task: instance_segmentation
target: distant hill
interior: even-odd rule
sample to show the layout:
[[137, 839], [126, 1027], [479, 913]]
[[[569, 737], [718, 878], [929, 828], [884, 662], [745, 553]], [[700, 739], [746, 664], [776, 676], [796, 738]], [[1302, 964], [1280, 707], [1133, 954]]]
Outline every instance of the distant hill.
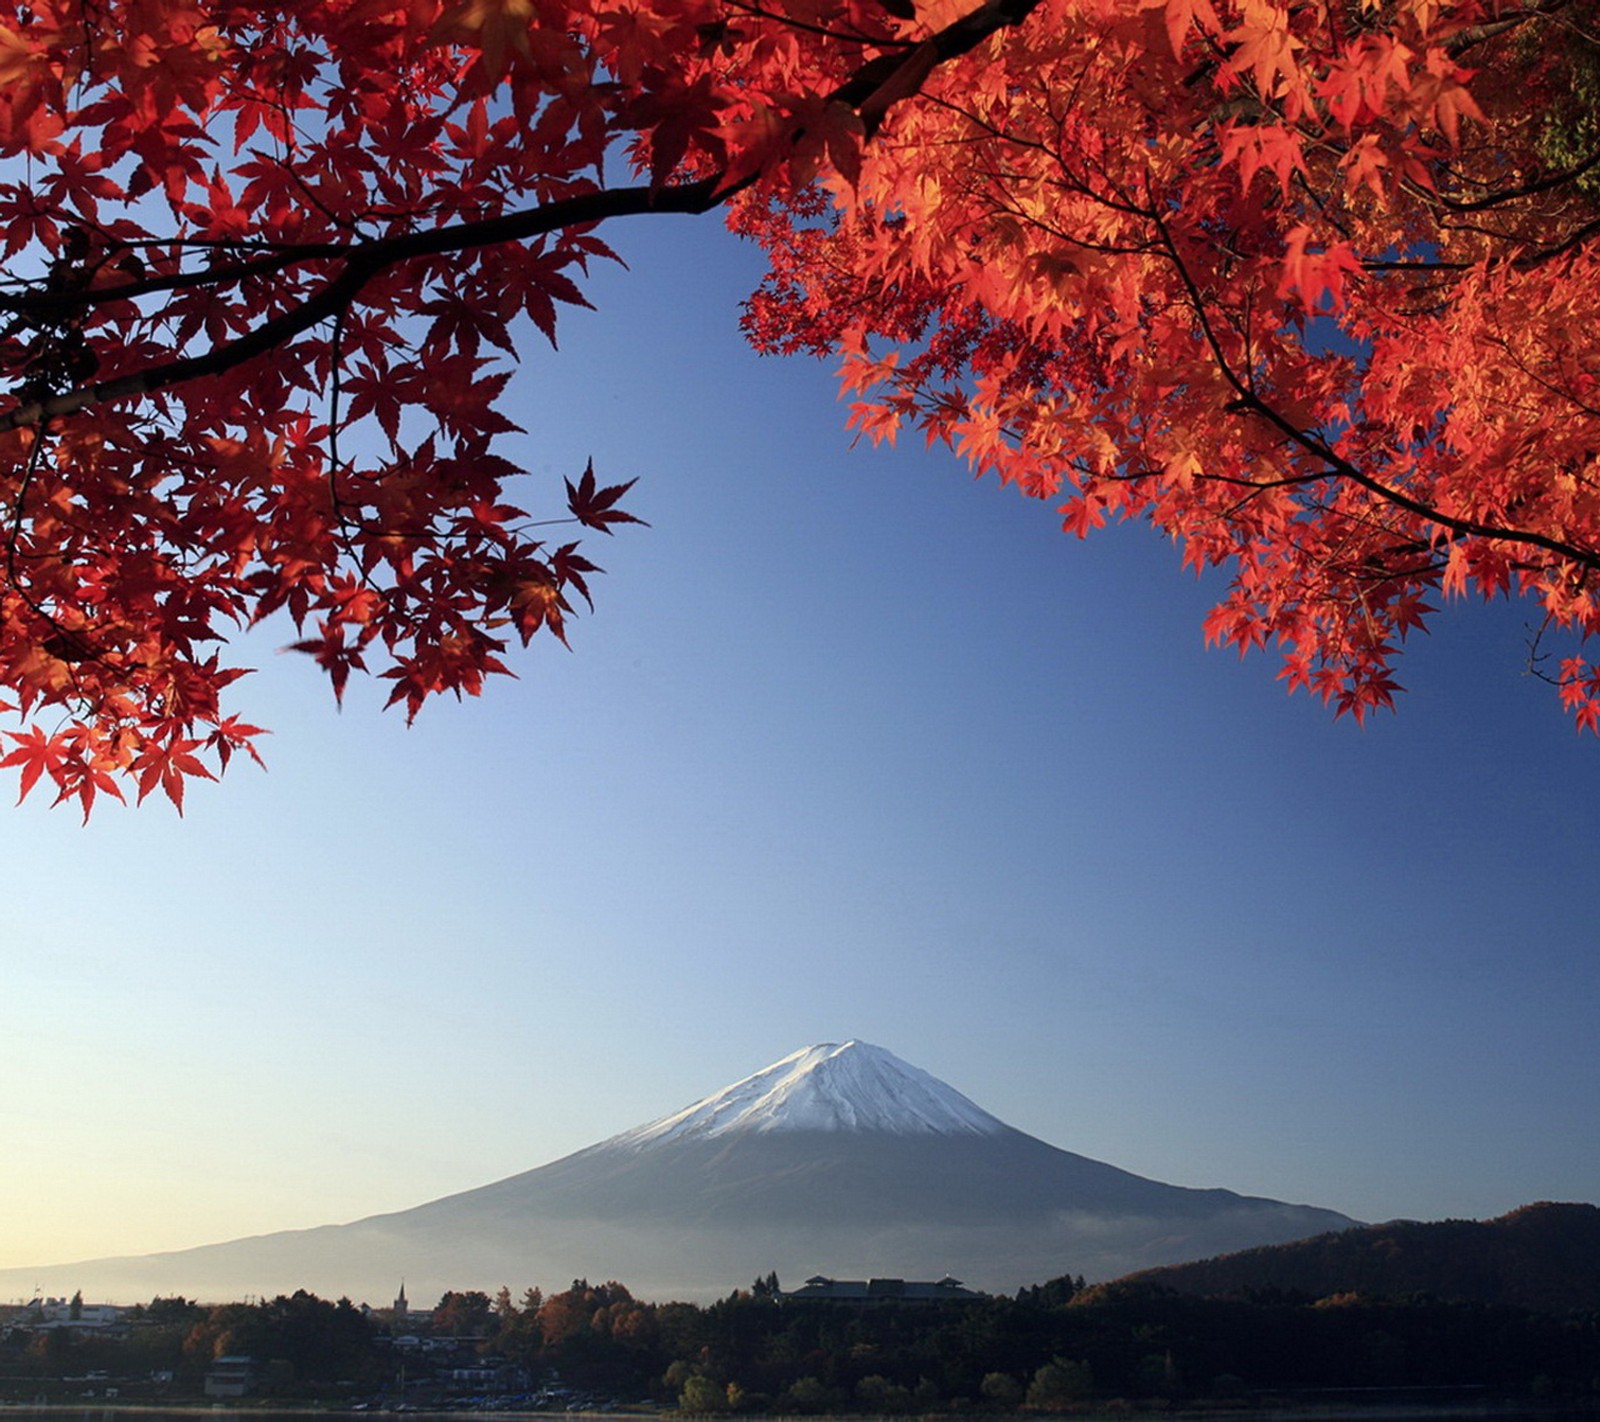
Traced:
[[1210, 1296], [1272, 1291], [1321, 1298], [1343, 1293], [1393, 1297], [1421, 1293], [1447, 1299], [1511, 1305], [1547, 1312], [1600, 1311], [1600, 1208], [1590, 1204], [1545, 1202], [1529, 1205], [1490, 1221], [1389, 1222], [1142, 1272], [1131, 1277], [1189, 1294]]
[[983, 1291], [1009, 1290], [1066, 1272], [1104, 1280], [1144, 1267], [1349, 1227], [1354, 1222], [1333, 1211], [1212, 1189], [1182, 1189], [1057, 1148], [1008, 1126], [938, 1079], [865, 1042], [811, 1046], [673, 1114], [528, 1172], [398, 1213], [157, 1255], [0, 1271], [0, 1299], [44, 1291], [126, 1301], [173, 1293], [212, 1299], [309, 1289], [327, 1296], [386, 1300], [402, 1278], [415, 1298], [438, 1297], [445, 1289], [556, 1286], [578, 1277], [624, 1280], [641, 1297], [711, 1299], [774, 1269], [791, 1285], [811, 1276], [936, 1278], [948, 1273]]

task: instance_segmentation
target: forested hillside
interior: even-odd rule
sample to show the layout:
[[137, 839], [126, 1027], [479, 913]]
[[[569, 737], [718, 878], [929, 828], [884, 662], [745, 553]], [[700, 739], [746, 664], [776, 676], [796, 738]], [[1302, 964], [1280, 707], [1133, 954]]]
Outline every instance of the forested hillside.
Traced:
[[1389, 1297], [1426, 1294], [1445, 1299], [1509, 1305], [1548, 1312], [1600, 1311], [1600, 1208], [1586, 1204], [1539, 1203], [1489, 1221], [1392, 1222], [1140, 1273], [1137, 1278], [1187, 1294], [1226, 1295], [1273, 1290], [1314, 1299], [1347, 1292]]

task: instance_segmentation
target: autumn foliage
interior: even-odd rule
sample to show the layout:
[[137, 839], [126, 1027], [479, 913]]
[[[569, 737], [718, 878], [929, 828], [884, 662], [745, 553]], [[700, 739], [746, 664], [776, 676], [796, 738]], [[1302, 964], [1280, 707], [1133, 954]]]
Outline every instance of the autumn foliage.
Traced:
[[98, 792], [170, 795], [251, 748], [258, 730], [223, 709], [226, 634], [284, 609], [338, 693], [353, 670], [384, 676], [409, 715], [437, 692], [477, 693], [512, 639], [558, 635], [597, 571], [568, 528], [612, 531], [628, 484], [577, 471], [562, 492], [523, 479], [501, 450], [515, 427], [500, 405], [524, 321], [551, 340], [616, 221], [719, 209], [770, 252], [771, 274], [746, 314], [755, 345], [841, 355], [857, 428], [878, 439], [910, 427], [1030, 494], [1058, 501], [1070, 532], [1143, 517], [1233, 580], [1206, 633], [1240, 648], [1281, 647], [1284, 677], [1358, 717], [1391, 701], [1396, 648], [1443, 593], [1523, 594], [1572, 649], [1542, 668], [1585, 728], [1600, 728], [1600, 674], [1580, 652], [1600, 624], [1593, 583], [1600, 566], [1600, 26], [1591, 0], [819, 0], [305, 0], [267, 9], [202, 0], [0, 3], [0, 371], [0, 683], [15, 721], [3, 763], [88, 809]]

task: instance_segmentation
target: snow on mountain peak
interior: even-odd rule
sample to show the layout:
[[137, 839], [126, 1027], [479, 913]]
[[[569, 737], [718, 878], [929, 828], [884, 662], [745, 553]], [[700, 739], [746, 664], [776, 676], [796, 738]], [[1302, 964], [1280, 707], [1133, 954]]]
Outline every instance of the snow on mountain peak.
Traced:
[[995, 1134], [1007, 1130], [1005, 1124], [938, 1079], [872, 1044], [851, 1041], [809, 1046], [673, 1114], [614, 1137], [607, 1146], [635, 1147], [696, 1138], [713, 1138], [736, 1132], [809, 1131], [881, 1131], [898, 1134]]

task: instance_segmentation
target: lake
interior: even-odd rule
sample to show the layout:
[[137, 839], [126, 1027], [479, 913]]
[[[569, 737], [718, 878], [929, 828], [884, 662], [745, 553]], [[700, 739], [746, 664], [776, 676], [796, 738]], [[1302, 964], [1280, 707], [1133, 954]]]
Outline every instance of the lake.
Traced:
[[[1432, 1419], [1491, 1419], [1495, 1422], [1600, 1422], [1600, 1409], [1553, 1406], [1542, 1410], [1487, 1402], [1475, 1404], [1352, 1407], [1332, 1405], [1283, 1409], [1092, 1413], [1070, 1413], [1070, 1422], [1177, 1422], [1428, 1422]], [[461, 1411], [388, 1413], [341, 1411], [333, 1408], [263, 1409], [197, 1405], [186, 1408], [146, 1406], [38, 1406], [0, 1403], [0, 1422], [196, 1422], [201, 1417], [213, 1422], [305, 1422], [309, 1416], [356, 1419], [405, 1417], [406, 1422], [432, 1422], [440, 1418], [459, 1419], [482, 1414]], [[930, 1414], [941, 1422], [1001, 1422], [999, 1413], [966, 1414], [944, 1413]], [[827, 1417], [783, 1417], [764, 1415], [761, 1422], [831, 1422]], [[617, 1414], [595, 1413], [573, 1414], [591, 1418], [614, 1416], [638, 1422], [640, 1412]], [[548, 1418], [558, 1414], [544, 1413], [497, 1413], [507, 1417]], [[1041, 1422], [1041, 1414], [1026, 1414], [1027, 1422]]]

